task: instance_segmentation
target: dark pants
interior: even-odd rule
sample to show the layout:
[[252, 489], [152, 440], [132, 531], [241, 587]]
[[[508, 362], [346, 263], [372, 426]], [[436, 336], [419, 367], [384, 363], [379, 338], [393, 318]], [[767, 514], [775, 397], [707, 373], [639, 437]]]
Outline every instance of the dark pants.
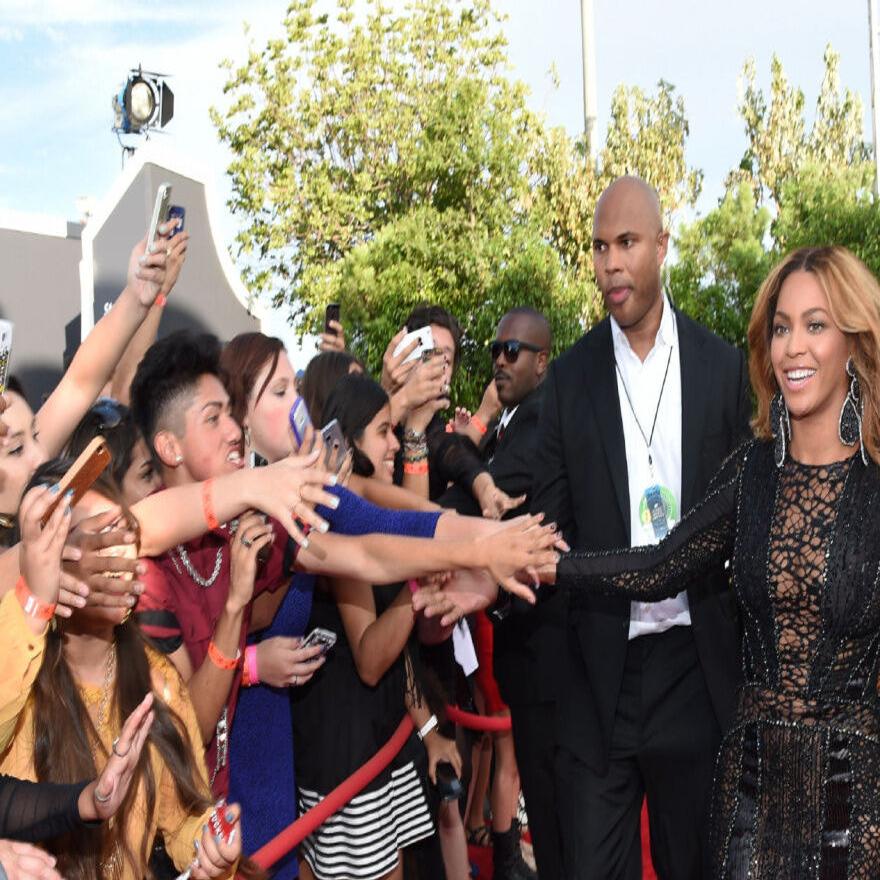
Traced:
[[657, 635], [642, 636], [629, 642], [607, 769], [600, 775], [566, 749], [557, 750], [556, 770], [566, 880], [637, 880], [641, 879], [640, 814], [643, 797], [647, 796], [650, 823], [651, 857], [660, 880], [696, 880], [710, 876], [709, 817], [713, 772], [721, 735], [689, 627], [676, 627]]
[[540, 880], [562, 880], [561, 841], [557, 812], [554, 773], [555, 734], [555, 703], [510, 705], [514, 746], [536, 862]]

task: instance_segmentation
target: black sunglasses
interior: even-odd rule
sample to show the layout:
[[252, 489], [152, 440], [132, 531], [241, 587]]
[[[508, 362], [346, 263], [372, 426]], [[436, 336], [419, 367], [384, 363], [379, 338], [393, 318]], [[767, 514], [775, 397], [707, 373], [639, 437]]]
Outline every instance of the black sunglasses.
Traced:
[[91, 413], [99, 418], [98, 430], [111, 429], [118, 427], [129, 412], [126, 406], [111, 398], [105, 397], [101, 397], [91, 408]]
[[512, 339], [503, 341], [495, 340], [490, 345], [491, 357], [493, 361], [497, 360], [503, 351], [506, 361], [511, 364], [516, 362], [521, 350], [531, 351], [536, 353], [544, 350], [540, 347], [517, 339]]

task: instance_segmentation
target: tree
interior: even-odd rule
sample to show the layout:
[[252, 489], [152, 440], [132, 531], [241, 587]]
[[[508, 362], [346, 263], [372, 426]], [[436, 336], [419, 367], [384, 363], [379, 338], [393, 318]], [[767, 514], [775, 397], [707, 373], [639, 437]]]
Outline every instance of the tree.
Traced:
[[531, 304], [549, 317], [557, 351], [567, 347], [600, 312], [591, 266], [592, 211], [598, 194], [611, 177], [626, 171], [642, 173], [657, 184], [670, 209], [695, 197], [700, 177], [683, 163], [687, 126], [683, 105], [669, 84], [661, 83], [656, 96], [622, 88], [616, 92], [608, 138], [598, 171], [587, 161], [581, 144], [550, 128], [528, 108], [526, 87], [507, 78], [506, 44], [489, 0], [416, 0], [399, 14], [373, 0], [356, 17], [352, 0], [339, 2], [335, 15], [317, 14], [315, 0], [294, 0], [283, 22], [284, 37], [252, 50], [239, 68], [228, 62], [227, 110], [212, 112], [220, 137], [233, 151], [231, 209], [243, 222], [237, 241], [243, 274], [252, 291], [287, 309], [301, 330], [315, 329], [327, 301], [341, 301], [353, 350], [375, 371], [388, 341], [417, 302], [436, 301], [459, 317], [466, 331], [463, 366], [453, 392], [460, 403], [475, 404], [490, 373], [485, 347], [500, 316], [512, 306]]
[[803, 92], [789, 83], [779, 58], [772, 58], [770, 98], [757, 86], [754, 61], [747, 61], [741, 76], [740, 114], [744, 123], [748, 145], [740, 165], [729, 175], [725, 194], [713, 211], [680, 229], [676, 241], [678, 261], [669, 271], [670, 288], [677, 303], [687, 312], [736, 345], [745, 347], [745, 333], [755, 296], [763, 278], [783, 254], [796, 247], [829, 243], [848, 245], [870, 265], [880, 268], [876, 241], [877, 211], [868, 188], [874, 171], [868, 160], [870, 152], [862, 140], [862, 102], [848, 89], [842, 91], [839, 75], [839, 55], [827, 46], [824, 55], [824, 73], [812, 126], [808, 130]]

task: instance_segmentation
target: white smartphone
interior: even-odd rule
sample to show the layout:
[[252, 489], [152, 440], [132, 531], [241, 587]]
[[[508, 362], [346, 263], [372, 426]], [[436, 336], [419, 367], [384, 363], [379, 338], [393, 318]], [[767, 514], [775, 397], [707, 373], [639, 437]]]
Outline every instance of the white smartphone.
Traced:
[[410, 332], [406, 335], [396, 347], [393, 353], [395, 357], [407, 348], [414, 340], [418, 340], [418, 344], [412, 352], [405, 358], [404, 363], [419, 359], [425, 351], [433, 350], [435, 346], [430, 325], [426, 326]]
[[302, 641], [300, 647], [307, 647], [320, 646], [322, 649], [322, 654], [326, 654], [335, 644], [337, 640], [337, 635], [333, 632], [323, 628], [317, 627], [310, 632]]
[[13, 332], [13, 324], [6, 320], [0, 320], [0, 394], [5, 393], [7, 385], [11, 355], [11, 351]]
[[172, 187], [170, 183], [162, 183], [158, 188], [155, 201], [148, 234], [147, 245], [147, 253], [152, 253], [154, 250], [158, 227], [167, 221], [171, 204]]

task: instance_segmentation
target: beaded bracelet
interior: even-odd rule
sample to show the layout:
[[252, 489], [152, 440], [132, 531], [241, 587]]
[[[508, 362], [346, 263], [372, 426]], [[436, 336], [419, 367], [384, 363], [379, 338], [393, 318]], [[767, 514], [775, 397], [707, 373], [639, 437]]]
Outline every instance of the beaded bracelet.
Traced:
[[418, 432], [407, 428], [404, 433], [404, 446], [408, 443], [422, 444], [426, 443], [427, 439], [426, 431]]
[[236, 657], [233, 659], [228, 658], [215, 644], [212, 639], [208, 646], [208, 657], [215, 666], [222, 670], [227, 671], [236, 669], [239, 665], [241, 658], [240, 650], [236, 652]]
[[212, 498], [213, 477], [204, 482], [202, 486], [202, 501], [204, 517], [209, 530], [214, 530], [218, 528], [220, 524], [216, 517], [213, 507]]
[[56, 610], [56, 603], [47, 603], [37, 597], [30, 589], [24, 577], [20, 576], [15, 585], [15, 594], [22, 607], [23, 610], [26, 615], [43, 621], [48, 621], [52, 619]]

